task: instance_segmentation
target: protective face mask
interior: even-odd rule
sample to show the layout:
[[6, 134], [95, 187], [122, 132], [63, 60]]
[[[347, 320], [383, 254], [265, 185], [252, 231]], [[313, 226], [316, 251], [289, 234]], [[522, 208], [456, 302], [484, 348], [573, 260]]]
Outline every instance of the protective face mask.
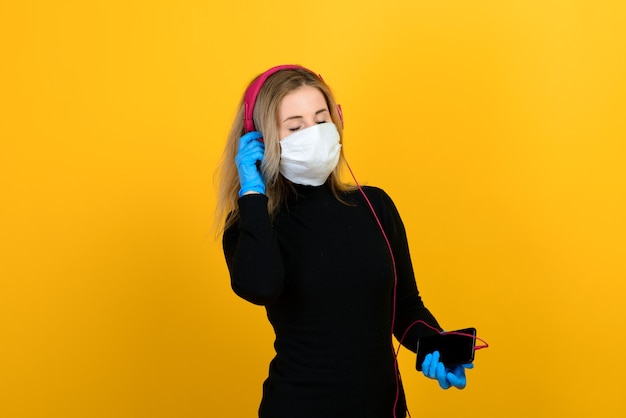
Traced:
[[296, 132], [280, 141], [281, 149], [280, 173], [291, 182], [302, 185], [320, 186], [325, 182], [338, 163], [341, 147], [339, 134], [336, 127], [333, 123], [329, 122], [315, 125]]

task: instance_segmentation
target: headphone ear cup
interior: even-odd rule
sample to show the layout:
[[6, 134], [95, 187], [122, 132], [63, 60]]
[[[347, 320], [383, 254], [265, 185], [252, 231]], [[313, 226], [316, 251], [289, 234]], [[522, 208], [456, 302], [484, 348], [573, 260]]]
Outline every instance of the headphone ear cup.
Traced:
[[249, 109], [249, 105], [247, 101], [244, 101], [244, 127], [245, 133], [248, 133], [255, 130], [255, 127], [252, 118], [252, 113]]

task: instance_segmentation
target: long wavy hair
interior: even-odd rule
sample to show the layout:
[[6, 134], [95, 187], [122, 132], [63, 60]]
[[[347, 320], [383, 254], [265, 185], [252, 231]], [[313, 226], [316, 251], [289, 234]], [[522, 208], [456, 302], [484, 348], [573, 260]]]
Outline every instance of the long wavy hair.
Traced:
[[[338, 129], [341, 143], [343, 143], [342, 121], [337, 105], [330, 88], [321, 78], [311, 71], [303, 69], [283, 69], [268, 77], [259, 92], [253, 112], [253, 119], [256, 129], [262, 133], [265, 146], [264, 158], [260, 166], [262, 175], [266, 185], [266, 195], [268, 199], [268, 211], [272, 220], [292, 190], [292, 184], [279, 173], [279, 165], [281, 154], [279, 139], [279, 130], [278, 109], [282, 100], [286, 95], [303, 86], [311, 86], [317, 88], [324, 96], [333, 122]], [[238, 194], [240, 183], [235, 161], [240, 137], [245, 134], [244, 125], [244, 105], [242, 96], [234, 122], [228, 136], [220, 167], [218, 169], [218, 196], [215, 223], [217, 231], [222, 232], [239, 219]], [[341, 201], [340, 193], [355, 188], [351, 185], [340, 181], [340, 172], [345, 163], [342, 146], [339, 163], [329, 177], [330, 187], [336, 198]]]

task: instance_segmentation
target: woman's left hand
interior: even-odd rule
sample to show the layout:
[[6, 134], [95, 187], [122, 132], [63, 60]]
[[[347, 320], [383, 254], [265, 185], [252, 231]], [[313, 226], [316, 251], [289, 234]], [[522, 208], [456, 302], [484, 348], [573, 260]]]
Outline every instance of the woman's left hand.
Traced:
[[447, 367], [439, 361], [440, 357], [440, 353], [436, 351], [426, 356], [422, 364], [422, 370], [424, 375], [429, 378], [437, 380], [442, 389], [448, 389], [451, 387], [455, 387], [462, 390], [466, 385], [465, 369], [469, 369], [473, 368], [473, 363], [459, 365], [451, 367]]

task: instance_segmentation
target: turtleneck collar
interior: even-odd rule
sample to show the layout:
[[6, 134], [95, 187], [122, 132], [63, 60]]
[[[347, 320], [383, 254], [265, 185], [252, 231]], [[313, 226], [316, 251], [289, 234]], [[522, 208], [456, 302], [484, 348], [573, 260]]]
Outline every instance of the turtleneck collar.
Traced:
[[319, 186], [303, 185], [291, 183], [293, 189], [293, 193], [289, 198], [295, 200], [308, 199], [325, 196], [329, 194], [332, 194], [330, 180], [327, 180], [325, 183]]

